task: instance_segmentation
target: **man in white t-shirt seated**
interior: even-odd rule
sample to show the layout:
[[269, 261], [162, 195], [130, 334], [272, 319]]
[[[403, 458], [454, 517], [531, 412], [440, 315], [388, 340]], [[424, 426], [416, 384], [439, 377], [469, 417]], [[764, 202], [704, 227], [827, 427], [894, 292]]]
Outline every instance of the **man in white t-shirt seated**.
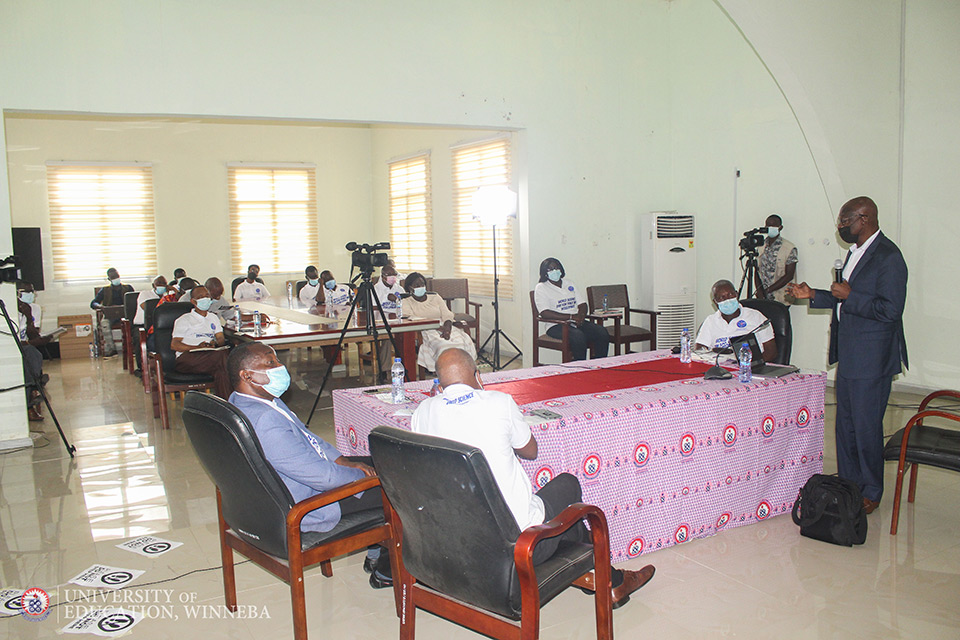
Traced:
[[246, 300], [260, 301], [269, 297], [271, 295], [263, 283], [257, 281], [260, 271], [259, 265], [251, 264], [248, 268], [247, 277], [244, 281], [240, 283], [234, 293], [234, 302]]
[[321, 281], [316, 266], [310, 265], [305, 270], [306, 283], [301, 289], [298, 295], [299, 299], [304, 305], [311, 306], [315, 305], [319, 303], [319, 296], [321, 288]]
[[696, 339], [696, 347], [715, 350], [736, 349], [740, 345], [730, 345], [730, 338], [753, 332], [762, 324], [767, 323], [764, 327], [756, 331], [757, 342], [762, 346], [764, 362], [770, 362], [776, 359], [778, 353], [773, 330], [763, 313], [741, 305], [734, 285], [729, 280], [718, 280], [711, 289], [712, 299], [718, 308], [717, 312], [707, 317], [701, 326]]
[[374, 287], [374, 291], [382, 307], [385, 314], [395, 313], [400, 296], [405, 293], [395, 268], [388, 265], [382, 268], [380, 277]]
[[234, 307], [224, 296], [225, 291], [222, 281], [216, 277], [210, 277], [205, 281], [204, 285], [211, 299], [211, 304], [209, 312], [218, 316], [222, 325], [228, 320], [232, 319], [234, 315]]
[[176, 361], [175, 370], [182, 373], [211, 375], [214, 379], [214, 392], [220, 397], [226, 400], [232, 391], [226, 366], [228, 350], [219, 348], [226, 345], [219, 319], [215, 314], [209, 312], [212, 301], [205, 286], [196, 286], [191, 290], [193, 310], [181, 316], [175, 321], [172, 333], [171, 349], [176, 352]]
[[[415, 432], [446, 438], [479, 448], [484, 455], [499, 489], [520, 530], [551, 520], [572, 504], [582, 501], [581, 488], [576, 476], [563, 472], [534, 494], [531, 481], [516, 458], [533, 459], [537, 458], [537, 443], [516, 404], [510, 396], [501, 392], [484, 390], [473, 358], [462, 349], [452, 348], [441, 352], [436, 361], [441, 393], [422, 401], [412, 416], [411, 428]], [[617, 608], [627, 602], [631, 594], [649, 581], [656, 570], [651, 564], [637, 571], [611, 569], [613, 607]], [[541, 564], [555, 553], [561, 539], [572, 541], [590, 541], [589, 535], [581, 522], [560, 536], [544, 539], [535, 547], [533, 555], [534, 564]]]
[[320, 275], [322, 286], [318, 299], [320, 303], [325, 304], [345, 306], [351, 304], [352, 300], [352, 292], [350, 287], [346, 284], [338, 283], [330, 270], [324, 270]]

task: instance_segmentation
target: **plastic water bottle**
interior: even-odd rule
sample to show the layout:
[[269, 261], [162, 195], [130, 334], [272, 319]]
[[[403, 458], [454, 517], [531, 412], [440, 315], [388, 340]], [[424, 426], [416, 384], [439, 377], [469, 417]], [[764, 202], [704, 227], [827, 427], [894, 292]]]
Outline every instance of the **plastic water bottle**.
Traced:
[[405, 369], [400, 358], [395, 358], [394, 362], [391, 368], [391, 381], [392, 385], [391, 392], [391, 396], [393, 404], [403, 404], [406, 400], [404, 392], [404, 387]]
[[430, 392], [430, 396], [432, 397], [440, 394], [440, 387], [438, 378], [434, 378], [432, 387]]
[[608, 300], [608, 295], [604, 293], [602, 305], [602, 310], [605, 314], [609, 311]]
[[293, 296], [293, 282], [287, 282], [286, 286], [288, 302], [292, 308]]
[[238, 333], [241, 329], [242, 321], [242, 314], [239, 305], [234, 305], [234, 316], [235, 328]]
[[740, 383], [750, 383], [752, 380], [752, 352], [748, 343], [745, 342], [741, 344], [738, 354], [739, 366], [739, 373], [738, 378]]
[[690, 333], [688, 328], [683, 328], [680, 340], [680, 363], [690, 363], [692, 360], [692, 354]]
[[253, 321], [255, 334], [258, 336], [261, 334], [262, 326], [261, 317], [261, 313], [259, 310], [255, 310], [253, 316]]
[[396, 315], [398, 320], [402, 319], [403, 315], [402, 308], [402, 297], [398, 296], [396, 306]]

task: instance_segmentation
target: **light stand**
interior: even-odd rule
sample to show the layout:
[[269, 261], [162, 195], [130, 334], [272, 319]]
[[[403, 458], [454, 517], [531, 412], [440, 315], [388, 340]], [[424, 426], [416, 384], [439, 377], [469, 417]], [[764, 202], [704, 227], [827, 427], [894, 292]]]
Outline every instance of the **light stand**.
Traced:
[[[516, 194], [505, 186], [478, 187], [473, 199], [474, 217], [482, 223], [491, 224], [493, 236], [494, 298], [492, 304], [494, 311], [494, 329], [481, 346], [477, 357], [491, 366], [494, 371], [498, 371], [508, 366], [514, 361], [522, 356], [522, 351], [500, 327], [499, 302], [499, 281], [497, 255], [497, 224], [504, 225], [508, 218], [516, 215], [517, 207]], [[501, 364], [501, 336], [517, 353], [505, 363]], [[492, 359], [481, 354], [493, 339]]]

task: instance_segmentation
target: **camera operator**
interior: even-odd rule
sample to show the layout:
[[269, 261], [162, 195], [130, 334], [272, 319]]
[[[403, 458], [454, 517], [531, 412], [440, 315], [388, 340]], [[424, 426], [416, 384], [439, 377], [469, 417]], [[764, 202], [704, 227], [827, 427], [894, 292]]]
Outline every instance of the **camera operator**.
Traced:
[[34, 295], [33, 286], [28, 283], [18, 282], [18, 334], [17, 338], [21, 343], [23, 354], [23, 363], [25, 382], [25, 388], [27, 392], [28, 418], [31, 422], [42, 421], [44, 418], [41, 412], [41, 400], [40, 392], [36, 385], [38, 379], [41, 384], [45, 384], [47, 377], [42, 372], [43, 357], [38, 348], [50, 343], [50, 337], [42, 337], [35, 322], [34, 312], [32, 308]]
[[797, 249], [794, 244], [785, 239], [781, 234], [783, 227], [781, 216], [772, 214], [766, 218], [767, 237], [759, 253], [757, 269], [755, 273], [756, 297], [762, 299], [775, 300], [784, 304], [790, 304], [794, 301], [785, 288], [787, 283], [792, 282], [795, 278], [798, 255]]

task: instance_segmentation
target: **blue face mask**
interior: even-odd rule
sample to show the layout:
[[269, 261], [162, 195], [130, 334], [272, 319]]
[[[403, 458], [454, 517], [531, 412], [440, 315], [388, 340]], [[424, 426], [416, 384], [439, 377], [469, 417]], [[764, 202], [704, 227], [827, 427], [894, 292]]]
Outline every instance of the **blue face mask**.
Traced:
[[166, 287], [164, 286], [158, 286], [154, 288], [157, 295], [162, 296], [166, 294]]
[[285, 366], [284, 365], [263, 371], [254, 371], [268, 376], [269, 380], [267, 384], [263, 385], [256, 384], [275, 397], [280, 397], [289, 387], [291, 380], [290, 375]]
[[737, 312], [740, 306], [738, 299], [734, 298], [729, 298], [718, 303], [718, 307], [721, 313], [722, 314], [728, 316], [732, 315]]
[[196, 305], [199, 310], [204, 311], [208, 311], [212, 303], [212, 299], [208, 297], [204, 297], [196, 300]]
[[311, 286], [317, 286], [319, 283], [319, 279], [308, 279], [308, 284]]
[[121, 285], [121, 281], [120, 277], [115, 279], [111, 279], [110, 282], [112, 286], [119, 286]]
[[334, 278], [325, 282], [324, 285], [328, 290], [334, 290], [337, 284]]
[[550, 281], [555, 282], [560, 281], [561, 277], [561, 270], [557, 269], [553, 269], [548, 271], [546, 275]]
[[422, 297], [426, 295], [426, 289], [425, 285], [420, 287], [414, 287], [413, 290], [413, 295], [416, 297]]
[[32, 304], [35, 299], [35, 292], [21, 292], [19, 296], [21, 301], [28, 304]]
[[778, 237], [780, 233], [780, 232], [779, 228], [775, 227], [769, 227], [768, 230], [768, 236], [770, 239], [774, 239]]

